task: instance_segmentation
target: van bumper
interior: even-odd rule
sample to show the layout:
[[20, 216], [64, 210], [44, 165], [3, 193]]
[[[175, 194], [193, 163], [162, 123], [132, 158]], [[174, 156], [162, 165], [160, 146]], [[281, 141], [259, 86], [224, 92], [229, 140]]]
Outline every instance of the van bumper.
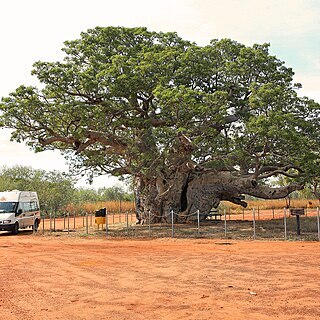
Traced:
[[0, 231], [10, 231], [14, 230], [14, 224], [0, 224]]

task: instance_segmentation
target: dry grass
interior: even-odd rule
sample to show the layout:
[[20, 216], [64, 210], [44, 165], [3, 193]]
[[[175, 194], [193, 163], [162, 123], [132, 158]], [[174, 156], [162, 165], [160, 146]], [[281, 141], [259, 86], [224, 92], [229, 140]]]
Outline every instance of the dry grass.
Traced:
[[[116, 201], [108, 201], [106, 202], [91, 202], [85, 203], [80, 205], [70, 204], [66, 206], [65, 210], [71, 213], [75, 212], [79, 214], [84, 212], [93, 213], [97, 210], [103, 208], [107, 208], [108, 212], [112, 213], [116, 212], [117, 213], [121, 212], [123, 213], [127, 212], [132, 212], [135, 210], [135, 206], [134, 202]], [[247, 210], [257, 209], [258, 208], [262, 210], [271, 209], [282, 209], [288, 205], [285, 199], [280, 199], [278, 200], [247, 200], [248, 205]], [[290, 207], [295, 208], [307, 208], [311, 201], [313, 209], [320, 205], [317, 199], [290, 199]], [[243, 209], [238, 205], [223, 201], [222, 203], [222, 207], [228, 210], [232, 210], [233, 213], [241, 213]]]
[[[287, 206], [288, 203], [287, 203], [285, 199], [275, 199], [273, 200], [247, 200], [248, 205], [247, 209], [259, 208], [260, 209], [281, 209]], [[307, 205], [311, 202], [313, 208], [314, 208], [320, 205], [319, 204], [318, 200], [314, 199], [290, 199], [290, 207], [295, 208], [305, 208], [310, 207]], [[222, 202], [224, 207], [228, 209], [232, 209], [232, 211], [237, 210], [240, 212], [242, 210], [240, 206], [233, 204], [229, 202]]]
[[85, 203], [80, 205], [70, 204], [65, 208], [66, 211], [71, 212], [81, 213], [84, 212], [93, 213], [97, 210], [98, 210], [102, 208], [107, 208], [108, 213], [109, 212], [130, 212], [134, 211], [134, 202], [116, 201], [109, 201], [105, 202], [96, 202], [92, 203], [92, 202]]

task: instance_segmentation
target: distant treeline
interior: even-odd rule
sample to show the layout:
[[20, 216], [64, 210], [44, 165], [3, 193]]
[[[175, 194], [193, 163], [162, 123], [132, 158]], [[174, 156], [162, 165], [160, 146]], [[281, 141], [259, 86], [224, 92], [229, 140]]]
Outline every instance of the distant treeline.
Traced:
[[[25, 190], [36, 191], [38, 194], [42, 210], [53, 211], [58, 211], [63, 210], [68, 207], [71, 208], [85, 208], [87, 210], [100, 207], [106, 202], [116, 202], [111, 206], [112, 210], [116, 210], [120, 202], [133, 202], [134, 198], [133, 193], [126, 192], [122, 186], [115, 186], [107, 188], [94, 189], [80, 188], [75, 187], [76, 181], [72, 176], [60, 171], [49, 171], [41, 170], [26, 166], [16, 166], [12, 167], [4, 167], [0, 168], [0, 191], [13, 190]], [[310, 200], [314, 204], [319, 205], [319, 200], [316, 200], [311, 189], [307, 187], [302, 191], [292, 193], [289, 198], [280, 200], [259, 200], [251, 197], [247, 197], [249, 207], [259, 207], [268, 209], [287, 206], [289, 201], [292, 204], [298, 205], [298, 199], [310, 199], [308, 200], [300, 200], [299, 205], [305, 207]], [[221, 207], [242, 209], [238, 206], [234, 205], [229, 202], [222, 202]], [[134, 203], [131, 203], [126, 210], [130, 210]]]
[[32, 167], [24, 166], [15, 166], [13, 167], [2, 167], [0, 170], [0, 191], [13, 190], [26, 190], [35, 191], [38, 193], [41, 209], [49, 211], [57, 211], [61, 210], [70, 204], [79, 205], [86, 203], [90, 203], [112, 201], [133, 201], [133, 194], [126, 192], [122, 186], [115, 186], [107, 188], [101, 188], [97, 190], [93, 189], [79, 188], [75, 187], [76, 180], [71, 175], [58, 171], [52, 171], [48, 172], [44, 170], [34, 169]]

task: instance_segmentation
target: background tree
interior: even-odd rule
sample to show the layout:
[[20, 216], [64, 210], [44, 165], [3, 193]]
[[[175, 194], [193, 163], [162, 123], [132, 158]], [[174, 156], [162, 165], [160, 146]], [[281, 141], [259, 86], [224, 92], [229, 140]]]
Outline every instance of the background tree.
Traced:
[[104, 201], [134, 201], [133, 194], [131, 193], [126, 192], [122, 186], [112, 186], [114, 187], [103, 188], [99, 189], [98, 192], [99, 195], [101, 200]]
[[79, 188], [75, 189], [73, 198], [72, 202], [80, 204], [88, 202], [111, 201], [134, 201], [133, 194], [126, 192], [123, 187], [119, 186], [114, 186], [106, 188], [99, 188], [98, 190], [85, 188]]
[[95, 189], [79, 188], [77, 188], [74, 193], [73, 201], [72, 202], [76, 204], [82, 204], [88, 202], [96, 202], [101, 200], [98, 193]]
[[[308, 171], [310, 174], [310, 178], [307, 183], [306, 185], [307, 189], [311, 191], [315, 198], [318, 199], [318, 204], [320, 204], [320, 157], [319, 153], [314, 155], [314, 156], [309, 163], [310, 165], [308, 169]], [[317, 144], [318, 142], [317, 148], [319, 148], [320, 142], [318, 139]]]
[[307, 184], [308, 188], [312, 193], [314, 197], [318, 200], [318, 204], [320, 205], [320, 174], [319, 177], [315, 177], [311, 179], [310, 183]]
[[[97, 28], [82, 33], [80, 39], [65, 42], [65, 58], [63, 62], [36, 62], [32, 72], [42, 84], [40, 88], [21, 86], [8, 97], [3, 99], [1, 105], [3, 125], [15, 129], [12, 138], [18, 141], [25, 141], [37, 151], [48, 149], [60, 149], [69, 160], [74, 169], [80, 171], [85, 170], [95, 174], [108, 173], [119, 176], [126, 174], [133, 177], [138, 218], [142, 217], [150, 210], [155, 221], [167, 218], [171, 209], [179, 212], [180, 218], [198, 209], [205, 214], [213, 207], [217, 207], [222, 199], [246, 206], [241, 194], [265, 198], [281, 198], [296, 190], [302, 189], [305, 182], [315, 174], [311, 169], [315, 158], [319, 158], [319, 127], [320, 111], [319, 104], [305, 97], [299, 98], [295, 90], [300, 84], [295, 85], [292, 81], [293, 71], [277, 58], [269, 54], [267, 44], [249, 47], [228, 39], [212, 40], [209, 45], [202, 47], [181, 38], [175, 33], [150, 32], [144, 28]], [[284, 187], [272, 188], [266, 184], [269, 178], [276, 175], [283, 175], [293, 178], [294, 182]]]
[[62, 208], [73, 200], [74, 186], [74, 180], [69, 176], [61, 172], [55, 171], [47, 172], [43, 170], [37, 170], [30, 167], [22, 166], [16, 166], [12, 167], [3, 167], [0, 171], [0, 191], [13, 190], [15, 189], [20, 190], [36, 191], [38, 194], [41, 210], [46, 210], [55, 212]]

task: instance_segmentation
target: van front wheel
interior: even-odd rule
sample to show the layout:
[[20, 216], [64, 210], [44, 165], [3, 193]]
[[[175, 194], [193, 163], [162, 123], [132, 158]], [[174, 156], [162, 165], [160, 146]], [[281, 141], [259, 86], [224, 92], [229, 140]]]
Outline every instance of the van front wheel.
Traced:
[[39, 222], [37, 218], [34, 222], [33, 229], [35, 232], [37, 231], [39, 226]]
[[17, 235], [19, 230], [19, 225], [17, 221], [14, 225], [12, 232], [13, 234]]

